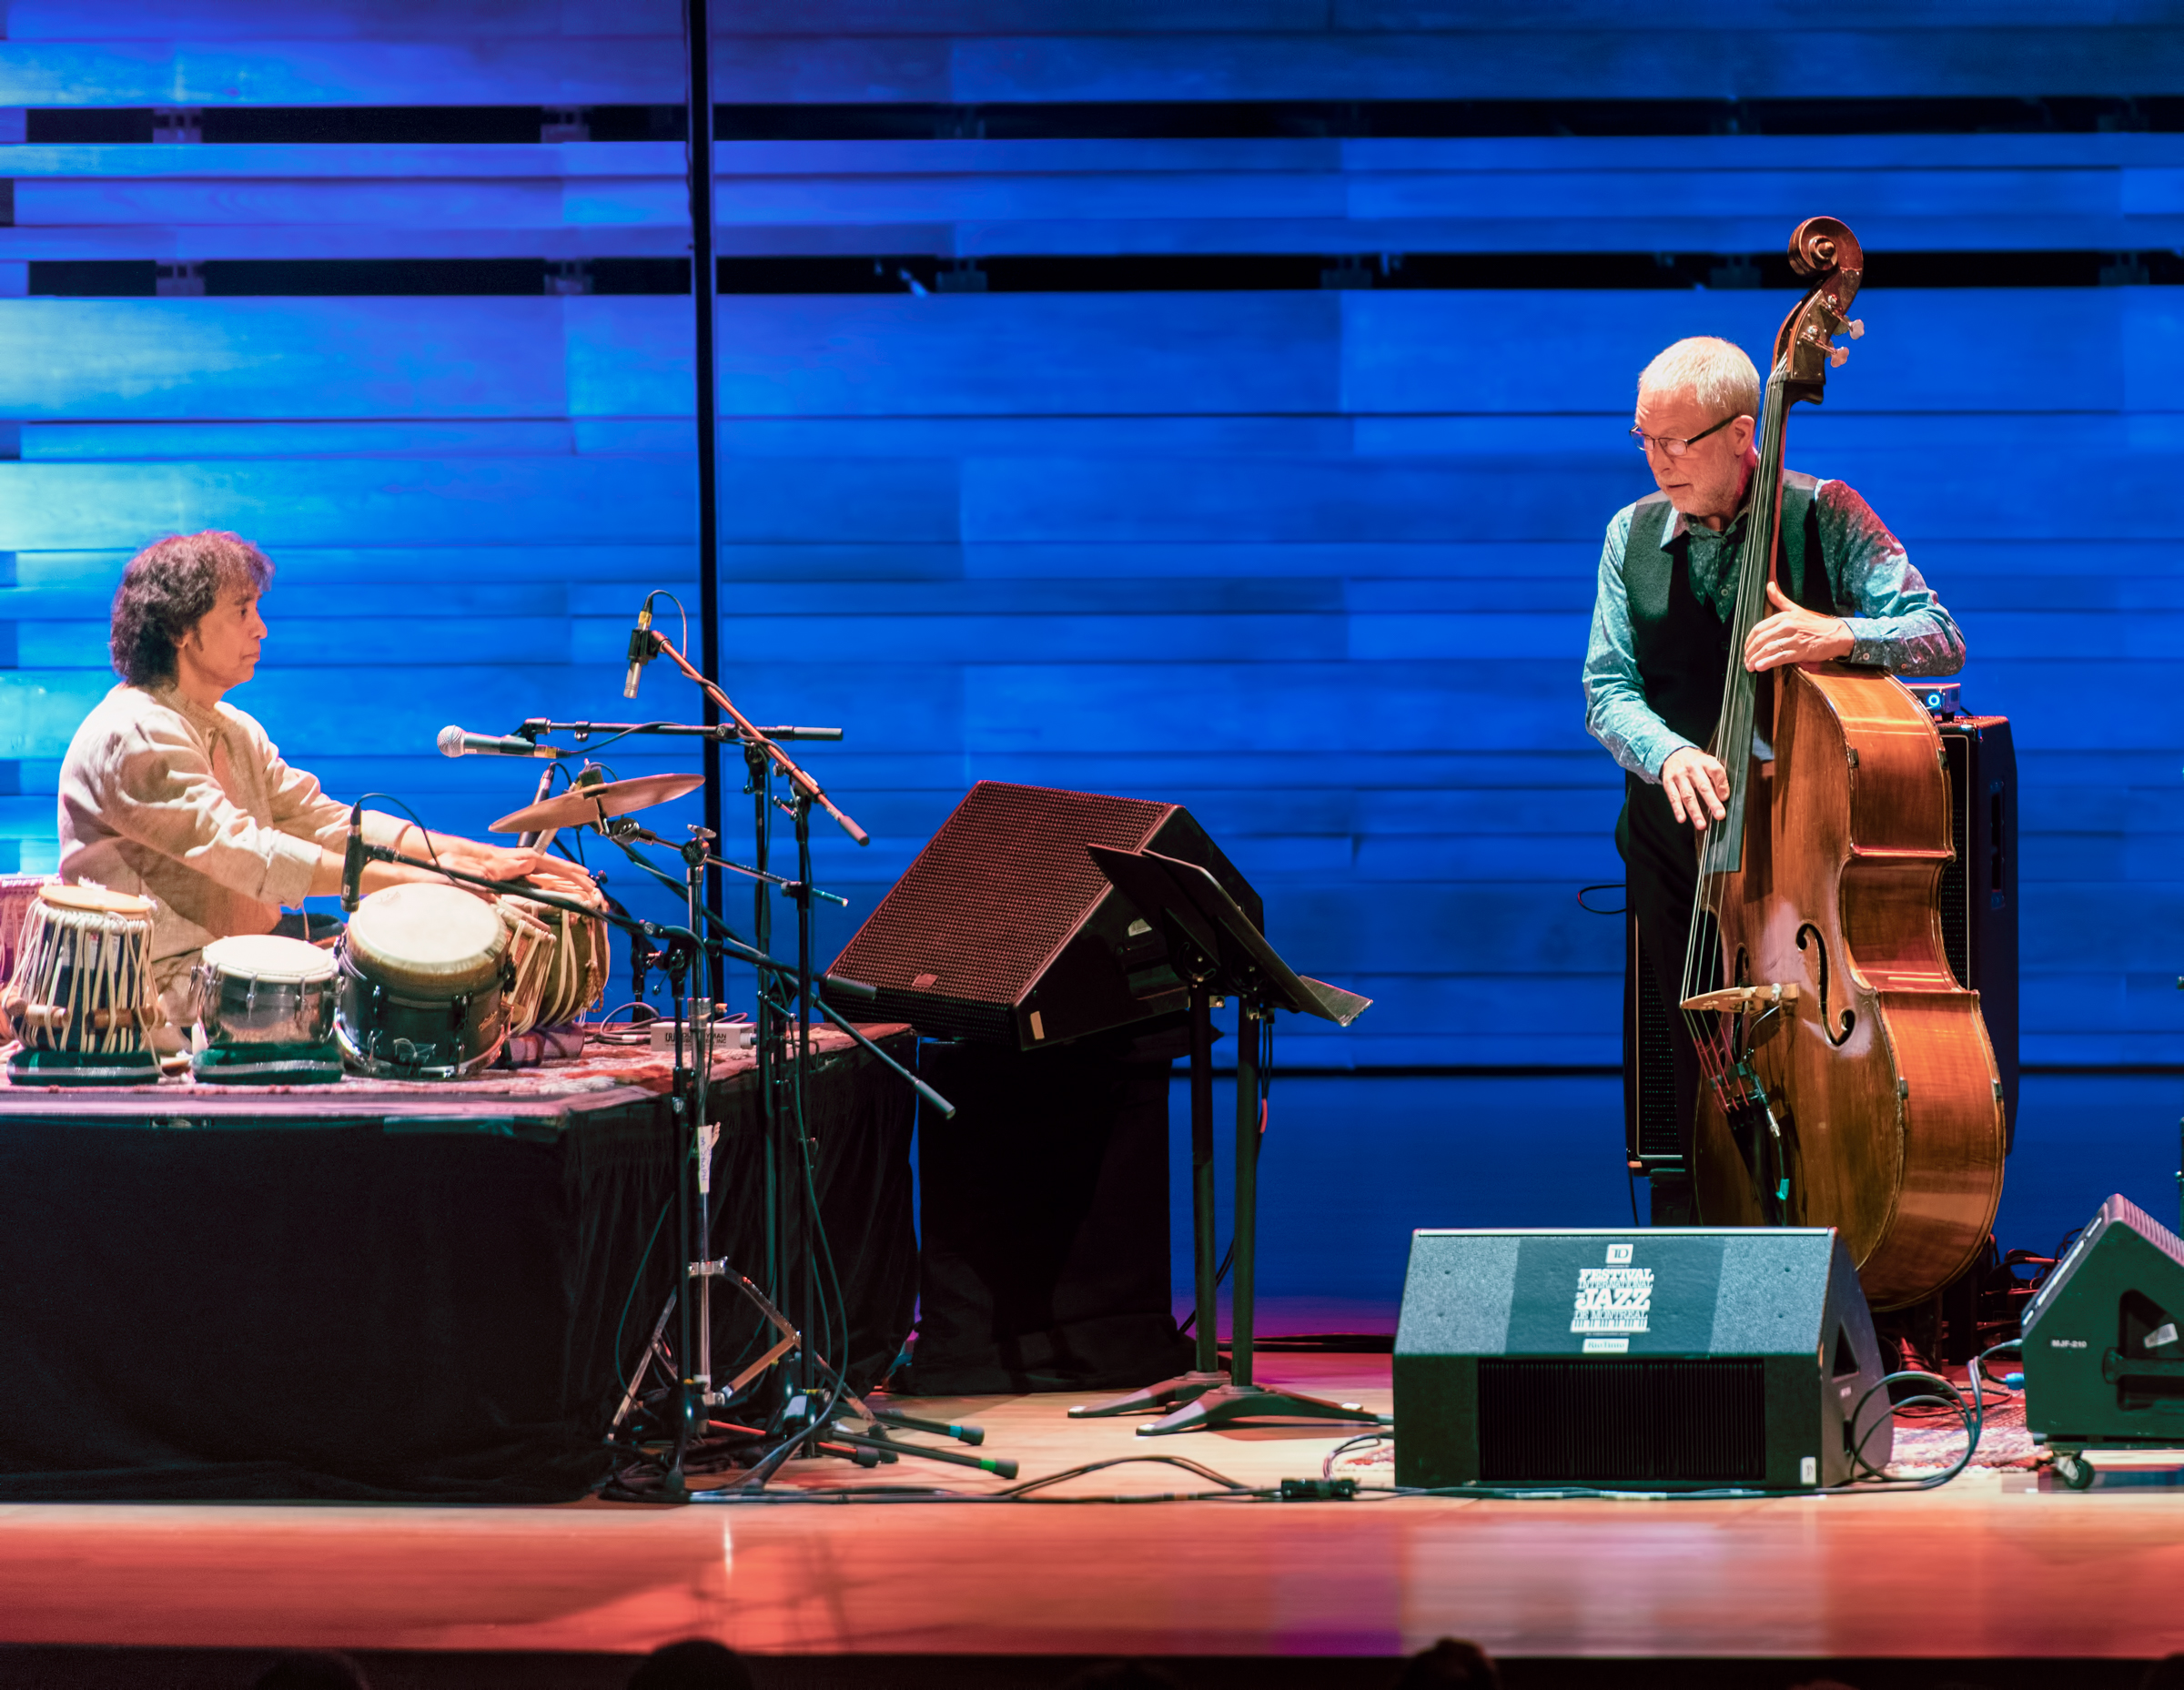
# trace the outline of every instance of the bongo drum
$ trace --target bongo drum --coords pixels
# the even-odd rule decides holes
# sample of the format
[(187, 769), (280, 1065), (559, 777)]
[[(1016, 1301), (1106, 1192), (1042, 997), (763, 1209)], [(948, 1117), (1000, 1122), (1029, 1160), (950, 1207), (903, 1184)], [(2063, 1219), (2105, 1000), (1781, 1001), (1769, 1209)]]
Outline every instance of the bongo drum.
[(511, 936), (511, 951), (515, 984), (511, 999), (508, 1028), (512, 1036), (573, 1021), (603, 996), (611, 968), (610, 932), (604, 920), (571, 912), (511, 894), (500, 897), (497, 907)]
[(141, 1084), (157, 1080), (159, 1070), (150, 1035), (165, 1021), (148, 958), (154, 906), (151, 900), (89, 885), (43, 885), (24, 918), (14, 976), (0, 1000), (0, 1010), (23, 1047), (7, 1061), (10, 1078), (20, 1082), (54, 1085)]
[(350, 1067), (370, 1075), (401, 1078), (454, 1078), (485, 1067), (498, 1056), (506, 1037), (511, 933), (492, 905), (450, 885), (408, 883), (380, 890), (363, 899), (349, 919), (339, 948), (335, 1031), (342, 1056)]
[(261, 935), (231, 936), (207, 944), (190, 977), (197, 1031), (191, 1068), (199, 1079), (217, 1083), (301, 1084), (339, 1082), (342, 1074), (341, 1052), (333, 1038), (338, 975), (334, 954), (298, 939)]

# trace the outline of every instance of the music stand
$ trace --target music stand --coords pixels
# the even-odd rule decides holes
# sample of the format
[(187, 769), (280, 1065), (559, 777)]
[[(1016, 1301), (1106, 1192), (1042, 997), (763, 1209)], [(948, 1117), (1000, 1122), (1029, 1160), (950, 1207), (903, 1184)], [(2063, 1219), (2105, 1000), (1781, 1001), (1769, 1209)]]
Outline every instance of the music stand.
[[(1343, 1404), (1259, 1386), (1253, 1377), (1259, 1024), (1279, 1009), (1311, 1014), (1347, 1027), (1370, 1004), (1368, 998), (1296, 974), (1272, 948), (1253, 921), (1210, 872), (1197, 865), (1155, 853), (1086, 845), (1105, 876), (1146, 918), (1163, 928), (1175, 970), (1189, 982), (1197, 1366), (1189, 1372), (1103, 1404), (1071, 1408), (1071, 1418), (1101, 1418), (1157, 1407), (1171, 1411), (1136, 1430), (1141, 1437), (1212, 1429), (1247, 1421), (1275, 1420), (1383, 1424), (1383, 1418), (1357, 1404)], [(1216, 1323), (1210, 1008), (1214, 996), (1233, 997), (1239, 1007), (1231, 1369), (1219, 1370)]]

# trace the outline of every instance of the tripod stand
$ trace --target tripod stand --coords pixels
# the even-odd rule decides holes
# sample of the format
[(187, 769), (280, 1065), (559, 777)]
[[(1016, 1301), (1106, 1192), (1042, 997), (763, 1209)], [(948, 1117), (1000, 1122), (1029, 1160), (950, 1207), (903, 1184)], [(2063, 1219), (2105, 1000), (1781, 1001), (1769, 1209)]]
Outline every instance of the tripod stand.
[[(1190, 1074), (1197, 1355), (1191, 1371), (1102, 1404), (1071, 1408), (1070, 1418), (1104, 1418), (1153, 1409), (1168, 1411), (1136, 1430), (1140, 1437), (1211, 1429), (1245, 1422), (1272, 1420), (1381, 1424), (1383, 1418), (1362, 1408), (1259, 1386), (1253, 1379), (1257, 1167), (1260, 1133), (1260, 1038), (1277, 1008), (1309, 1013), (1348, 1027), (1370, 1000), (1297, 975), (1277, 955), (1244, 910), (1211, 874), (1196, 865), (1154, 853), (1086, 846), (1107, 879), (1148, 919), (1159, 922), (1178, 972), (1190, 983)], [(1233, 997), (1239, 1008), (1230, 1371), (1219, 1370), (1217, 1331), (1210, 1009), (1216, 995)]]
[[(827, 1315), (819, 1266), (833, 1279), (832, 1260), (818, 1223), (814, 1145), (804, 1122), (814, 1010), (846, 1033), (947, 1117), (954, 1107), (864, 1035), (820, 996), (823, 986), (843, 998), (870, 1000), (871, 988), (814, 972), (814, 900), (844, 901), (813, 885), (810, 823), (813, 808), (822, 808), (860, 845), (870, 838), (778, 744), (662, 637), (652, 632), (649, 643), (669, 657), (729, 721), (708, 735), (743, 743), (755, 805), (755, 865), (748, 867), (712, 855), (712, 835), (700, 829), (680, 850), (685, 865), (684, 893), (693, 929), (707, 931), (701, 950), (754, 964), (759, 980), (756, 1055), (766, 1167), (770, 1299), (726, 1261), (700, 1258), (689, 1245), (687, 1225), (694, 1209), (698, 1239), (710, 1256), (710, 1162), (716, 1130), (699, 1115), (692, 1122), (699, 1189), (683, 1204), (688, 1298), (670, 1297), (645, 1356), (649, 1367), (670, 1314), (680, 1309), (674, 1449), (664, 1488), (676, 1500), (703, 1500), (685, 1482), (684, 1461), (712, 1407), (723, 1406), (769, 1366), (786, 1369), (786, 1401), (761, 1439), (772, 1445), (735, 1490), (757, 1489), (790, 1457), (804, 1450), (891, 1461), (906, 1452), (1013, 1477), (1016, 1463), (892, 1442), (889, 1429), (937, 1432), (975, 1445), (983, 1440), (979, 1429), (918, 1421), (869, 1408), (809, 1339)], [(714, 1278), (732, 1280), (778, 1334), (773, 1347), (723, 1391), (711, 1378), (710, 1285)], [(744, 874), (755, 883), (756, 943), (743, 943), (704, 905), (702, 879), (709, 867)], [(797, 876), (787, 880), (768, 867), (771, 813), (776, 804), (789, 812), (796, 829)], [(797, 961), (792, 966), (772, 956), (771, 895), (777, 889), (797, 908)], [(668, 843), (627, 822), (602, 828), (635, 863), (671, 885), (673, 881), (633, 848), (636, 836)], [(693, 1001), (693, 1034), (701, 1018), (710, 1029), (711, 999)], [(776, 773), (785, 779), (793, 795), (778, 800), (770, 790)], [(844, 1432), (840, 1422), (854, 1417), (872, 1428), (865, 1434)], [(618, 1429), (637, 1399), (632, 1386), (615, 1422)], [(830, 1371), (834, 1383), (823, 1391), (820, 1375)]]

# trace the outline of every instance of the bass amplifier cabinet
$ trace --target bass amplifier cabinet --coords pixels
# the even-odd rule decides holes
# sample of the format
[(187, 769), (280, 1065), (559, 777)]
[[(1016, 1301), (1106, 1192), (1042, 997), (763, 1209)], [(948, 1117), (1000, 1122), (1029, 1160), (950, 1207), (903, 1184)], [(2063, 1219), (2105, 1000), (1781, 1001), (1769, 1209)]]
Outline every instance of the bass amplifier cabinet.
[(1874, 1326), (1847, 1250), (1832, 1229), (1647, 1229), (1608, 1230), (1417, 1231), (1413, 1240), (1393, 1360), (1397, 1483), (1420, 1487), (1570, 1485), (1615, 1489), (1814, 1489), (1852, 1478), (1854, 1442), (1875, 1468), (1892, 1453), (1893, 1423)]
[[(1936, 716), (1950, 787), (1954, 856), (1941, 876), (1941, 915), (1946, 956), (1959, 985), (1978, 992), (2003, 1089), (2006, 1146), (2013, 1141), (2019, 1091), (2019, 989), (2017, 904), (2017, 779), (2011, 725), (2004, 716)], [(1927, 691), (1917, 693), (1933, 707)]]
[(1218, 878), (1256, 924), (1263, 926), (1262, 901), (1184, 808), (1175, 804), (983, 781), (976, 784), (826, 971), (875, 987), (875, 1019), (906, 1021), (925, 1034), (1036, 1048), (1187, 1009), (1188, 987), (1169, 963), (1164, 937), (1111, 885), (1085, 849), (1087, 844), (1155, 852), (1199, 865)]
[(2058, 1472), (2072, 1485), (2092, 1477), (2081, 1464), (2063, 1462), (2087, 1446), (2184, 1448), (2184, 1240), (2118, 1194), (2105, 1201), (2027, 1305), (2021, 1327), (2026, 1414), (2034, 1436), (2058, 1451)]
[[(1978, 992), (2003, 1088), (2006, 1133), (2013, 1138), (2018, 1095), (2017, 781), (2010, 724), (2005, 717), (1956, 714), (1954, 683), (1912, 689), (1935, 714), (1949, 784), (1954, 855), (1941, 875), (1940, 909), (1945, 956), (1959, 985)], [(1627, 1159), (1633, 1169), (1652, 1179), (1680, 1183), (1686, 1179), (1675, 1115), (1671, 1032), (1673, 1007), (1666, 1003), (1640, 956), (1638, 922), (1626, 899), (1623, 1040)]]

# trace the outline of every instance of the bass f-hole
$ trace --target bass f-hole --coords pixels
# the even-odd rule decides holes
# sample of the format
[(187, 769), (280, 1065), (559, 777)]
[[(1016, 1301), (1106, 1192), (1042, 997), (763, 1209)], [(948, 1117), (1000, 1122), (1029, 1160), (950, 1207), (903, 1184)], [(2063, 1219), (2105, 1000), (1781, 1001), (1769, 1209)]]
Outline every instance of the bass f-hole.
[(1816, 968), (1821, 1030), (1831, 1045), (1839, 1047), (1847, 1041), (1856, 1024), (1855, 1013), (1846, 1007), (1841, 1012), (1840, 1033), (1836, 1031), (1830, 1007), (1831, 973), (1828, 951), (1824, 937), (1815, 924), (1806, 923), (1798, 929), (1795, 941), (1799, 949), (1816, 952)]

